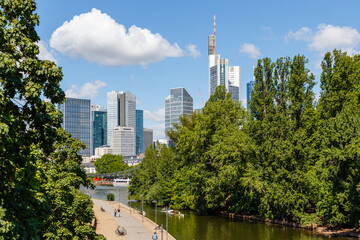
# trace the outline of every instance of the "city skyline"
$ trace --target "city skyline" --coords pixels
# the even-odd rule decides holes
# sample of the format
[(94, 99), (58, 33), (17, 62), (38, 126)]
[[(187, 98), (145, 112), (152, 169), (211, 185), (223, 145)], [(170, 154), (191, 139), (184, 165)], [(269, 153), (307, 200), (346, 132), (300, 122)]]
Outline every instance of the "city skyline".
[[(353, 53), (359, 53), (360, 33), (360, 23), (355, 18), (360, 1), (345, 1), (353, 8), (345, 9), (340, 7), (338, 2), (325, 0), (292, 2), (284, 1), (269, 2), (261, 1), (255, 5), (250, 2), (229, 1), (225, 4), (218, 1), (211, 1), (206, 3), (185, 1), (177, 2), (157, 1), (156, 3), (144, 1), (123, 2), (115, 1), (81, 1), (55, 0), (51, 1), (39, 0), (37, 12), (40, 17), (40, 25), (36, 28), (41, 39), (39, 58), (54, 60), (63, 70), (64, 78), (60, 85), (69, 97), (90, 98), (93, 104), (106, 106), (106, 93), (112, 91), (129, 91), (137, 96), (137, 109), (144, 109), (144, 128), (154, 128), (154, 139), (164, 138), (165, 110), (163, 100), (168, 94), (169, 89), (183, 86), (194, 99), (194, 109), (202, 108), (201, 91), (205, 101), (209, 98), (208, 83), (207, 39), (213, 32), (213, 17), (216, 13), (216, 46), (219, 53), (230, 60), (231, 65), (241, 67), (241, 97), (246, 107), (247, 85), (252, 78), (252, 63), (263, 57), (269, 57), (274, 60), (279, 57), (292, 56), (303, 53), (310, 61), (307, 66), (315, 75), (318, 83), (320, 75), (319, 65), (324, 53), (337, 48)], [(319, 95), (319, 83), (314, 90)]]

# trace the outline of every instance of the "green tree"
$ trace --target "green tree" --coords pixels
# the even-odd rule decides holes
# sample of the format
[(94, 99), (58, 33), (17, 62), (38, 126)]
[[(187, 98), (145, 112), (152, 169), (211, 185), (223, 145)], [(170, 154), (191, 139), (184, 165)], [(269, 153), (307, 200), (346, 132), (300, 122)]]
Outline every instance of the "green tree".
[(360, 104), (359, 100), (360, 94), (359, 84), (360, 74), (360, 55), (349, 56), (341, 51), (335, 50), (331, 53), (327, 53), (322, 63), (322, 70), (321, 85), (322, 91), (320, 96), (318, 113), (321, 121), (320, 125), (321, 129), (318, 144), (320, 151), (318, 165), (316, 173), (320, 182), (319, 191), (319, 200), (317, 203), (318, 214), (322, 218), (324, 223), (333, 226), (360, 226), (360, 179), (359, 168), (360, 170), (359, 151), (360, 147), (359, 142), (360, 114), (359, 110)]
[(90, 197), (78, 191), (80, 185), (87, 187), (93, 187), (85, 172), (81, 167), (82, 158), (78, 154), (79, 150), (86, 147), (83, 143), (71, 137), (70, 133), (66, 133), (63, 129), (58, 128), (58, 138), (54, 145), (58, 149), (49, 156), (50, 161), (38, 162), (39, 173), (43, 173), (44, 176), (41, 178), (41, 186), (43, 187), (47, 202), (51, 209), (51, 216), (43, 221), (40, 226), (39, 235), (41, 239), (99, 239), (94, 230), (90, 225), (92, 221), (93, 213), (92, 206), (93, 204)]
[[(55, 150), (53, 144), (57, 135), (56, 128), (60, 127), (61, 115), (56, 109), (53, 104), (61, 103), (64, 99), (64, 93), (61, 89), (59, 83), (63, 76), (61, 70), (53, 62), (38, 60), (39, 47), (35, 44), (40, 40), (35, 30), (40, 18), (35, 13), (36, 5), (33, 0), (20, 0), (16, 1), (2, 0), (0, 4), (0, 143), (0, 206), (4, 211), (1, 217), (0, 232), (0, 237), (15, 239), (19, 238), (36, 239), (38, 226), (51, 212), (48, 206), (44, 203), (46, 199), (42, 192), (36, 166), (38, 160), (36, 152), (40, 151), (47, 156)], [(48, 102), (44, 101), (46, 97)]]
[(118, 155), (106, 154), (99, 159), (95, 161), (96, 172), (99, 173), (110, 173), (117, 172), (129, 169), (129, 166), (123, 162), (123, 157), (122, 155)]

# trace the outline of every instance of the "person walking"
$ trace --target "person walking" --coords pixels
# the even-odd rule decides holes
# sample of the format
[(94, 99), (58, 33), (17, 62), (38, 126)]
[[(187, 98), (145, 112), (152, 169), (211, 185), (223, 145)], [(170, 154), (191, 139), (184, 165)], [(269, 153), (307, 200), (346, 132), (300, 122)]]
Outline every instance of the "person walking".
[(115, 207), (114, 212), (114, 217), (116, 217), (117, 211)]
[(154, 234), (152, 236), (152, 240), (157, 240), (158, 238), (156, 232), (154, 232)]
[(118, 217), (120, 217), (120, 209), (119, 207), (117, 211), (118, 213)]

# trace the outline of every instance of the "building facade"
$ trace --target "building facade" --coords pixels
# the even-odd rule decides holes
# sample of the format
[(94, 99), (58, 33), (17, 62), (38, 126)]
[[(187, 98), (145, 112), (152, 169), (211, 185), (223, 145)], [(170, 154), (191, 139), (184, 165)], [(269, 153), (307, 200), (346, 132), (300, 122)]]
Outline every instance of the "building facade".
[(95, 155), (95, 148), (97, 148), (104, 145), (107, 145), (107, 111), (102, 106), (96, 105), (92, 105), (91, 107), (91, 111), (92, 131), (92, 150), (91, 154)]
[(215, 40), (216, 36), (211, 34), (208, 38), (208, 61), (209, 83), (209, 97), (215, 93), (216, 87), (220, 85), (225, 87), (228, 92), (230, 92), (234, 101), (240, 101), (241, 97), (241, 66), (229, 66), (229, 60), (225, 58), (221, 58), (220, 54), (216, 54), (216, 47)]
[(86, 148), (79, 151), (80, 155), (90, 156), (92, 151), (91, 140), (91, 131), (92, 127), (91, 124), (90, 103), (90, 99), (66, 98), (64, 103), (59, 105), (59, 109), (63, 115), (63, 120), (62, 127), (75, 138), (82, 142), (86, 145)]
[(113, 135), (113, 144), (112, 151), (114, 155), (132, 156), (136, 155), (135, 149), (136, 147), (135, 132), (135, 128), (133, 127), (125, 127), (119, 126), (114, 128)]
[(143, 131), (143, 135), (144, 143), (143, 141), (144, 153), (145, 151), (148, 147), (153, 145), (153, 131), (152, 129), (144, 128)]
[(131, 93), (127, 91), (125, 92), (121, 91), (119, 92), (117, 91), (107, 92), (107, 144), (111, 146), (113, 145), (113, 132), (116, 126), (121, 126), (132, 127), (136, 130), (136, 96)]
[(249, 111), (249, 106), (251, 98), (252, 91), (253, 87), (254, 89), (255, 81), (249, 81), (251, 82), (247, 83), (247, 108)]
[(136, 155), (139, 155), (140, 153), (144, 153), (143, 143), (144, 139), (143, 134), (143, 110), (136, 110)]
[(167, 131), (171, 128), (173, 123), (179, 123), (179, 117), (184, 114), (189, 115), (191, 115), (193, 111), (193, 99), (190, 95), (186, 90), (185, 88), (172, 88), (174, 89), (170, 89), (170, 94), (165, 100), (165, 131)]

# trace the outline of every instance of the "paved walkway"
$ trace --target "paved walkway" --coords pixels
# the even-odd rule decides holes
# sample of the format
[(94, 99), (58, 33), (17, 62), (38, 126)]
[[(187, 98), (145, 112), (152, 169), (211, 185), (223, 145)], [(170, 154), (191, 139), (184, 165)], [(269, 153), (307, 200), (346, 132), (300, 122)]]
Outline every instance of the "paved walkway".
[[(144, 217), (144, 222), (142, 222), (142, 217), (137, 210), (131, 209), (131, 215), (130, 212), (130, 208), (122, 203), (120, 207), (121, 211), (121, 217), (114, 217), (114, 209), (119, 207), (119, 202), (112, 202), (96, 199), (92, 199), (94, 203), (94, 210), (96, 219), (98, 224), (96, 232), (102, 234), (109, 240), (150, 240), (155, 228), (156, 224), (148, 218)], [(114, 233), (117, 225), (124, 226), (128, 233), (124, 236), (118, 236)], [(158, 239), (161, 240), (161, 234), (159, 230), (157, 230)], [(176, 240), (169, 233), (168, 238), (170, 240)], [(166, 239), (166, 233), (164, 230), (164, 239)], [(106, 212), (101, 211), (101, 206)]]

